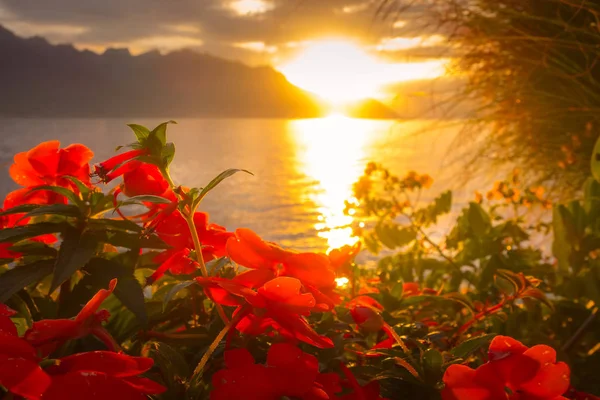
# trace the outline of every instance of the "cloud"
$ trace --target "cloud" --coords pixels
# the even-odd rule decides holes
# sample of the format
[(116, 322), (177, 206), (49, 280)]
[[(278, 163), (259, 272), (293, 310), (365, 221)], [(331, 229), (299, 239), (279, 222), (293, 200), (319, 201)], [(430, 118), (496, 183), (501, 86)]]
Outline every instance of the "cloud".
[[(324, 38), (347, 38), (371, 48), (382, 44), (382, 39), (403, 36), (411, 37), (410, 31), (420, 19), (415, 17), (420, 9), (414, 8), (396, 15), (388, 12), (385, 17), (376, 13), (381, 0), (133, 0), (111, 0), (93, 1), (71, 0), (0, 0), (0, 23), (24, 36), (40, 35), (55, 43), (73, 42), (78, 48), (87, 48), (100, 51), (108, 47), (130, 47), (133, 53), (155, 49), (168, 51), (183, 47), (194, 47), (217, 55), (254, 63), (263, 63), (288, 57), (301, 48), (289, 45)], [(403, 0), (397, 0), (389, 3), (401, 4)], [(394, 24), (396, 20), (404, 23)]]

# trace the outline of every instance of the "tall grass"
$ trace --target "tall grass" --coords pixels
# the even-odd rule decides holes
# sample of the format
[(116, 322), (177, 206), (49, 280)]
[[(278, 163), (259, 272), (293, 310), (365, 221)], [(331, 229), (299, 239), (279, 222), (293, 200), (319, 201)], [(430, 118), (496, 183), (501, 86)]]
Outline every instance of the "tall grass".
[(466, 161), (467, 171), (474, 173), (495, 163), (518, 163), (532, 181), (549, 182), (563, 190), (579, 188), (588, 174), (589, 162), (594, 142), (600, 134), (600, 0), (413, 0), (408, 2), (383, 1), (379, 10), (384, 12), (391, 7), (404, 10), (411, 6), (418, 6), (432, 23), (426, 27), (430, 32), (434, 28), (448, 35), (448, 43), (453, 55), (453, 72), (466, 80), (465, 87), (448, 101), (455, 105), (467, 100), (475, 100), (477, 104), (460, 137), (460, 142), (465, 143), (476, 137), (481, 145)]

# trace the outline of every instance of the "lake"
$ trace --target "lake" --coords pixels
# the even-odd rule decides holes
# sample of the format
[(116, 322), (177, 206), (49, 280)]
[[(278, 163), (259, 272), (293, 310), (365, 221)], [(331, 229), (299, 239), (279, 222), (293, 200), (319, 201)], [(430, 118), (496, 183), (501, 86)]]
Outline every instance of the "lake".
[[(168, 128), (168, 139), (176, 144), (176, 157), (171, 169), (175, 183), (201, 187), (226, 168), (242, 168), (252, 171), (255, 175), (238, 174), (224, 182), (206, 198), (200, 209), (210, 213), (212, 221), (233, 230), (237, 227), (249, 227), (266, 239), (301, 250), (325, 251), (354, 241), (349, 226), (353, 218), (343, 214), (344, 202), (351, 197), (351, 187), (370, 160), (382, 163), (396, 174), (403, 174), (410, 170), (431, 174), (435, 181), (425, 200), (448, 188), (460, 171), (457, 154), (452, 143), (458, 132), (456, 128), (432, 129), (431, 122), (419, 121), (406, 122), (353, 119), (341, 116), (332, 116), (327, 118), (298, 120), (218, 119), (183, 119)], [(1, 119), (0, 164), (3, 170), (0, 176), (0, 196), (18, 187), (9, 179), (8, 172), (14, 153), (27, 150), (42, 141), (58, 139), (63, 147), (72, 143), (83, 143), (95, 152), (94, 163), (114, 155), (115, 146), (131, 143), (135, 138), (125, 123), (139, 123), (152, 128), (163, 120), (130, 119)], [(455, 208), (472, 198), (475, 189), (485, 189), (494, 177), (478, 177), (455, 191)], [(444, 232), (449, 228), (442, 222), (437, 229)]]

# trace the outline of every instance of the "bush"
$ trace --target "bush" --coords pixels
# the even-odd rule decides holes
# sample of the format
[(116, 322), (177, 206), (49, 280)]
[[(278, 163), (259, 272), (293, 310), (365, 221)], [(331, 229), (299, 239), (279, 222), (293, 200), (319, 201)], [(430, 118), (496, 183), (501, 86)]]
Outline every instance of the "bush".
[(596, 1), (574, 0), (444, 0), (427, 2), (381, 2), (416, 7), (422, 18), (416, 25), (423, 25), (423, 20), (432, 21), (423, 31), (448, 34), (448, 50), (442, 55), (453, 57), (452, 76), (466, 80), (465, 88), (447, 101), (449, 109), (467, 99), (473, 112), (460, 137), (460, 143), (470, 143), (469, 138), (477, 138), (479, 143), (466, 163), (472, 175), (488, 167), (490, 161), (503, 165), (517, 163), (527, 174), (526, 179), (532, 183), (553, 184), (557, 196), (571, 195), (581, 188), (586, 177), (593, 144), (600, 135), (598, 115), (600, 104), (600, 65), (597, 45), (600, 41), (598, 22), (600, 4)]
[[(324, 253), (300, 253), (264, 240), (248, 229), (226, 230), (197, 210), (203, 200), (221, 181), (244, 170), (227, 169), (201, 189), (175, 185), (168, 171), (176, 150), (166, 139), (167, 122), (151, 130), (131, 124), (137, 140), (129, 149), (95, 166), (90, 179), (91, 150), (79, 144), (60, 149), (57, 141), (46, 142), (16, 156), (9, 174), (23, 188), (8, 194), (1, 213), (0, 252), (4, 268), (0, 280), (0, 380), (6, 398), (46, 399), (141, 399), (149, 397), (164, 399), (419, 399), (530, 398), (534, 399), (593, 398), (574, 389), (600, 393), (594, 374), (599, 365), (597, 305), (600, 301), (600, 278), (597, 253), (600, 246), (600, 183), (587, 181), (584, 199), (553, 207), (554, 258), (533, 247), (529, 239), (550, 229), (548, 223), (530, 221), (531, 208), (549, 208), (541, 188), (523, 189), (516, 174), (467, 206), (446, 238), (433, 240), (430, 232), (440, 217), (451, 210), (451, 192), (444, 193), (429, 204), (419, 205), (414, 199), (432, 183), (429, 176), (412, 173), (401, 179), (372, 163), (355, 187), (355, 199), (347, 206), (366, 227), (356, 232), (372, 253), (387, 249), (376, 268), (364, 268), (353, 262), (361, 243)], [(118, 187), (103, 193), (104, 185), (119, 178)]]

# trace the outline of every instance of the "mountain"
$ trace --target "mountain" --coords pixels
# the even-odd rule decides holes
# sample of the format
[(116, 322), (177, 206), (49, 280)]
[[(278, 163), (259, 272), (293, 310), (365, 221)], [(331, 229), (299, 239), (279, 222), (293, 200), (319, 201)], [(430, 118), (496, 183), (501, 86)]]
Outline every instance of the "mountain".
[(80, 51), (69, 45), (52, 45), (41, 37), (21, 38), (0, 26), (0, 116), (61, 117), (262, 117), (300, 118), (321, 116), (323, 112), (320, 102), (312, 95), (289, 83), (283, 75), (269, 67), (253, 67), (188, 50), (176, 51), (163, 56), (156, 51), (132, 57), (127, 49), (110, 49), (101, 55), (88, 51)]
[(370, 98), (361, 100), (347, 104), (341, 108), (345, 115), (355, 118), (384, 119), (397, 119), (399, 116), (394, 110), (377, 100)]

